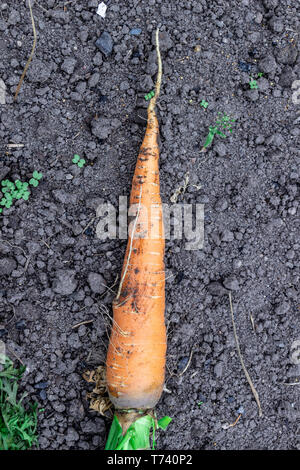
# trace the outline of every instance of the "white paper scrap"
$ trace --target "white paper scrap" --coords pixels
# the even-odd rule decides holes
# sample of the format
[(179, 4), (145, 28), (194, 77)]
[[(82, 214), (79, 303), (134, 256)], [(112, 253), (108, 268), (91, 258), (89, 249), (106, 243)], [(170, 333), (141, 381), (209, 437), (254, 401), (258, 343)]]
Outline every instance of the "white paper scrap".
[(3, 80), (0, 77), (0, 104), (4, 105), (5, 103), (6, 105), (6, 86)]
[(99, 15), (103, 18), (105, 18), (106, 14), (107, 6), (104, 2), (102, 2), (98, 5), (97, 14)]

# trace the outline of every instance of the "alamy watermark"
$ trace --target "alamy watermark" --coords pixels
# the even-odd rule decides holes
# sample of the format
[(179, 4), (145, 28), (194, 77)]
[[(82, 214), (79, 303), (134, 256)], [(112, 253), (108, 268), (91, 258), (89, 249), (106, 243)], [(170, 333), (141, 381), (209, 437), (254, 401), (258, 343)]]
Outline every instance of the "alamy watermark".
[(291, 360), (295, 365), (299, 365), (300, 363), (300, 339), (294, 341), (293, 342), (291, 346)]
[(292, 84), (292, 89), (295, 90), (292, 95), (292, 100), (293, 104), (300, 104), (300, 80), (295, 80)]
[(5, 357), (6, 357), (5, 355), (6, 351), (5, 344), (4, 342), (0, 340), (0, 371), (1, 369), (1, 364), (4, 364), (5, 362)]
[[(100, 219), (96, 228), (96, 234), (99, 239), (127, 239), (129, 233), (131, 238), (156, 239), (186, 239), (185, 250), (197, 250), (203, 248), (204, 236), (204, 204), (174, 204), (170, 205), (164, 203), (160, 205), (152, 204), (149, 209), (142, 204), (132, 204), (128, 209), (126, 196), (119, 196), (119, 205), (118, 210), (110, 203), (100, 204), (97, 209), (96, 214)], [(164, 228), (162, 230), (162, 220)]]

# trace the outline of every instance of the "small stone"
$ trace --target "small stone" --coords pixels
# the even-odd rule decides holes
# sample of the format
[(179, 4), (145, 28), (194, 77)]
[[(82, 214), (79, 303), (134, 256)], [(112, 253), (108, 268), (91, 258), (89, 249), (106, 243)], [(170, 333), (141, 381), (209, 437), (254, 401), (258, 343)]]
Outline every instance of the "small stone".
[(88, 420), (90, 421), (81, 422), (80, 425), (82, 432), (86, 434), (97, 434), (99, 431), (97, 425), (93, 420)]
[(108, 32), (104, 31), (101, 35), (96, 41), (95, 44), (98, 49), (106, 56), (108, 56), (112, 53), (113, 47), (113, 41), (111, 36)]
[(215, 209), (216, 211), (221, 212), (225, 211), (228, 207), (228, 203), (226, 199), (219, 199), (215, 205)]
[(134, 28), (132, 29), (131, 29), (129, 33), (130, 35), (134, 35), (137, 36), (141, 34), (142, 30), (141, 28)]
[[(2, 338), (8, 334), (8, 330), (4, 328), (0, 328), (0, 338)], [(0, 352), (2, 352), (1, 350), (0, 348)]]
[(66, 58), (61, 66), (61, 69), (69, 75), (72, 75), (77, 62), (76, 59), (69, 57), (70, 58)]
[(263, 20), (263, 16), (262, 13), (258, 12), (260, 13), (257, 13), (255, 20), (255, 21), (257, 24), (261, 24), (262, 20)]
[(277, 61), (282, 64), (289, 65), (293, 65), (296, 61), (298, 53), (297, 49), (295, 46), (291, 45), (287, 45), (287, 46), (279, 50), (278, 54), (277, 55)]
[(55, 411), (59, 413), (61, 413), (65, 411), (65, 405), (62, 403), (58, 401), (54, 401), (56, 402), (52, 402), (52, 406)]
[(52, 69), (51, 65), (40, 60), (36, 58), (34, 58), (27, 72), (26, 78), (30, 81), (34, 83), (43, 83), (48, 80), (51, 74), (52, 70)]
[(74, 428), (68, 428), (66, 436), (66, 441), (71, 443), (79, 440), (79, 435)]
[(225, 229), (221, 234), (221, 241), (226, 242), (230, 242), (234, 240), (234, 236), (233, 232), (227, 229)]
[(266, 56), (259, 62), (259, 68), (262, 72), (266, 73), (270, 73), (275, 71), (277, 66), (275, 58), (270, 54)]
[(101, 66), (103, 62), (102, 55), (100, 52), (97, 52), (94, 57), (93, 60), (94, 65)]
[(220, 378), (223, 374), (223, 363), (219, 362), (215, 365), (214, 369), (214, 373), (216, 376), (216, 377)]
[(287, 88), (291, 88), (293, 82), (295, 77), (294, 76), (293, 70), (289, 67), (286, 67), (283, 71), (279, 78), (279, 85), (282, 87)]
[(21, 18), (21, 17), (18, 11), (14, 9), (13, 9), (10, 14), (8, 18), (8, 24), (13, 25), (15, 25), (20, 22)]
[(257, 31), (255, 31), (251, 32), (248, 36), (249, 40), (254, 44), (256, 44), (260, 42), (261, 40), (261, 33)]
[(283, 23), (278, 17), (274, 16), (270, 19), (269, 24), (270, 26), (273, 31), (278, 33), (282, 32), (284, 28), (284, 24)]
[(75, 204), (77, 201), (77, 195), (73, 193), (69, 193), (63, 190), (63, 189), (59, 189), (57, 190), (53, 190), (52, 194), (57, 201), (63, 204)]
[(106, 282), (102, 275), (94, 272), (90, 272), (88, 276), (88, 282), (90, 287), (92, 291), (93, 292), (97, 294), (101, 294), (105, 292), (107, 287)]
[(16, 269), (17, 265), (16, 261), (12, 258), (6, 257), (1, 259), (0, 260), (0, 276), (7, 276), (9, 275)]
[(104, 117), (99, 117), (101, 118), (95, 119), (91, 122), (91, 128), (92, 134), (99, 138), (100, 139), (104, 139), (108, 138), (112, 130), (110, 123), (110, 120)]
[(282, 302), (276, 306), (275, 311), (276, 314), (279, 315), (283, 315), (287, 313), (290, 309), (290, 304), (288, 302), (284, 301)]
[(99, 82), (100, 78), (100, 74), (96, 72), (97, 73), (92, 74), (88, 81), (88, 86), (91, 88), (95, 87)]
[(218, 142), (214, 147), (214, 149), (218, 155), (218, 156), (223, 157), (227, 154), (226, 145), (222, 142)]
[(38, 382), (38, 383), (34, 385), (34, 389), (35, 388), (39, 390), (43, 390), (47, 388), (48, 388), (49, 384), (49, 382)]
[(4, 32), (6, 30), (7, 26), (6, 22), (2, 19), (0, 19), (0, 31)]
[(186, 355), (185, 357), (184, 357), (179, 360), (177, 368), (179, 372), (185, 370), (183, 369), (187, 366), (189, 359)]
[(78, 282), (74, 279), (76, 272), (72, 270), (58, 270), (56, 273), (56, 278), (53, 282), (52, 288), (54, 292), (55, 292), (62, 295), (71, 295), (76, 289)]
[(39, 396), (41, 400), (45, 401), (47, 398), (47, 394), (46, 390), (42, 390), (39, 392)]
[(207, 288), (210, 294), (214, 296), (221, 296), (227, 293), (227, 290), (223, 287), (221, 283), (216, 281), (212, 281), (208, 286)]
[(79, 338), (78, 333), (72, 333), (68, 338), (68, 346), (72, 349), (79, 349), (82, 345), (82, 344)]
[(263, 4), (264, 6), (267, 10), (271, 10), (275, 9), (278, 5), (278, 0), (263, 0)]
[(26, 326), (26, 321), (23, 319), (19, 320), (15, 323), (15, 325), (16, 329), (20, 331), (24, 330)]
[(294, 259), (295, 255), (295, 251), (293, 250), (288, 250), (286, 253), (286, 257), (289, 259)]
[(128, 90), (130, 87), (129, 82), (127, 81), (123, 81), (121, 82), (119, 87), (120, 91), (124, 92)]
[(246, 95), (248, 99), (249, 99), (253, 102), (258, 100), (259, 98), (259, 93), (257, 89), (250, 89), (246, 91)]
[(147, 92), (150, 92), (154, 87), (154, 83), (150, 75), (143, 75), (140, 80), (139, 86), (140, 90)]
[(233, 276), (228, 276), (230, 277), (225, 278), (223, 282), (223, 284), (225, 287), (227, 289), (235, 291), (239, 289), (239, 284), (237, 278)]
[(269, 83), (269, 82), (266, 78), (262, 77), (257, 80), (258, 90), (262, 92), (264, 92), (268, 90), (270, 86)]

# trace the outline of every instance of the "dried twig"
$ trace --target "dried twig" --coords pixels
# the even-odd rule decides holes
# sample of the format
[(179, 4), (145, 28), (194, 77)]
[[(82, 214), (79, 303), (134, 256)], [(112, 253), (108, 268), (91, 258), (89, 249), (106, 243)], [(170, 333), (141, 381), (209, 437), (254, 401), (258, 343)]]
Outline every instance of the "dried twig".
[(16, 100), (23, 82), (25, 76), (28, 68), (33, 57), (36, 45), (37, 40), (37, 36), (34, 19), (32, 10), (31, 1), (32, 0), (28, 0), (28, 4), (29, 6), (31, 19), (33, 32), (34, 37), (33, 44), (31, 52), (24, 69), (20, 79), (15, 93), (14, 100)]
[(170, 198), (170, 201), (173, 203), (177, 203), (177, 200), (179, 196), (184, 194), (188, 186), (189, 182), (189, 172), (187, 172), (184, 179), (183, 185), (182, 185), (178, 187)]
[(240, 419), (242, 415), (243, 414), (239, 414), (236, 420), (232, 423), (224, 423), (226, 424), (222, 425), (222, 428), (226, 430), (230, 428), (230, 427), (234, 427), (238, 422)]
[(90, 320), (86, 320), (76, 324), (72, 326), (72, 330), (73, 329), (80, 327), (82, 325), (88, 324), (93, 322), (94, 320), (92, 319)]
[(233, 311), (232, 303), (231, 292), (229, 292), (229, 297), (231, 316), (233, 326), (233, 330), (237, 349), (241, 364), (246, 377), (257, 404), (259, 411), (259, 415), (261, 418), (262, 414), (262, 411), (258, 394), (255, 388), (248, 372), (246, 368), (242, 357), (238, 338), (236, 328)]
[(11, 148), (23, 148), (24, 146), (24, 144), (10, 143), (6, 145), (8, 146), (6, 147)]
[(187, 364), (183, 370), (183, 371), (178, 374), (174, 374), (178, 377), (182, 376), (187, 370), (189, 368), (192, 358), (193, 354), (194, 350), (193, 352), (193, 348), (192, 346)]
[(300, 385), (300, 382), (293, 382), (287, 383), (283, 382), (282, 385), (291, 386), (293, 386)]

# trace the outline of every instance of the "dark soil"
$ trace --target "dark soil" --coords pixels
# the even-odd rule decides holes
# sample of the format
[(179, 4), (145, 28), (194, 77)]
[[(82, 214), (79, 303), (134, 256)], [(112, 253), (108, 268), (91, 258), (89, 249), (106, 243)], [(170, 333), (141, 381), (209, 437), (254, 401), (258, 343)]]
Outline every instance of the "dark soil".
[[(291, 84), (300, 79), (300, 57), (299, 48), (300, 6), (294, 1), (263, 0), (219, 1), (109, 0), (106, 18), (95, 15), (99, 0), (79, 1), (41, 0), (32, 6), (38, 35), (36, 51), (16, 102), (12, 99), (32, 46), (33, 37), (29, 11), (25, 1), (11, 0), (0, 4), (0, 77), (6, 85), (6, 104), (0, 105), (0, 179), (28, 181), (36, 169), (44, 176), (27, 201), (20, 200), (0, 215), (0, 334), (10, 356), (20, 358), (28, 368), (23, 382), (25, 390), (46, 409), (39, 417), (40, 449), (103, 449), (110, 421), (89, 410), (85, 395), (91, 388), (82, 378), (82, 372), (105, 362), (109, 318), (102, 311), (110, 311), (116, 277), (120, 274), (126, 240), (100, 240), (96, 235), (96, 208), (102, 201), (118, 206), (119, 195), (128, 195), (135, 163), (145, 129), (145, 94), (152, 90), (157, 71), (153, 32), (160, 25), (164, 76), (158, 108), (161, 132), (161, 178), (163, 202), (168, 202), (189, 171), (190, 183), (178, 202), (205, 205), (205, 236), (203, 250), (185, 250), (186, 240), (168, 240), (165, 257), (167, 274), (166, 319), (168, 327), (167, 388), (157, 408), (158, 415), (174, 417), (166, 433), (159, 432), (158, 449), (300, 449), (299, 350), (300, 331), (299, 312), (299, 99)], [(236, 120), (227, 138), (216, 137), (208, 153), (199, 153), (210, 127), (221, 111)], [(259, 395), (263, 412), (261, 417), (238, 358), (230, 315), (228, 289), (232, 294), (236, 325), (244, 361)], [(87, 161), (82, 169), (71, 162), (75, 153)], [(105, 50), (94, 43), (106, 31)], [(257, 81), (258, 89), (249, 89), (250, 76)], [(133, 27), (142, 29), (139, 35), (130, 34)], [(200, 104), (203, 99), (209, 103), (206, 110)], [(235, 426), (227, 427), (242, 415)], [(12, 142), (24, 147), (8, 147)]]

